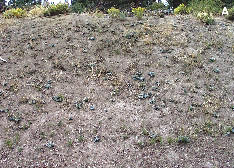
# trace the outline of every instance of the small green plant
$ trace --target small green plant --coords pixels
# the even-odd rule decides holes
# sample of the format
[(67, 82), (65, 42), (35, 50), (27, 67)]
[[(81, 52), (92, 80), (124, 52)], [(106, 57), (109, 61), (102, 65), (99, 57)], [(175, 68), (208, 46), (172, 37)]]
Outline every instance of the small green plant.
[(144, 136), (148, 136), (149, 134), (149, 132), (144, 128), (143, 127), (142, 133)]
[(6, 144), (8, 148), (12, 149), (13, 147), (13, 141), (9, 140), (6, 140), (5, 144)]
[(157, 10), (161, 10), (166, 9), (166, 7), (163, 3), (159, 3), (155, 2), (153, 4), (146, 8), (149, 10), (153, 11)]
[(181, 4), (176, 8), (174, 9), (174, 13), (177, 14), (186, 14), (187, 13), (187, 9), (185, 5), (183, 3)]
[(26, 10), (19, 8), (13, 8), (11, 9), (10, 9), (4, 12), (3, 14), (4, 18), (8, 18), (6, 19), (13, 18), (19, 18), (26, 17), (27, 13)]
[(151, 144), (149, 145), (153, 145), (157, 143), (158, 142), (162, 144), (163, 142), (163, 140), (162, 136), (155, 136), (157, 137), (153, 137), (151, 138), (149, 143)]
[(229, 14), (226, 18), (229, 20), (232, 20), (233, 22), (234, 18), (234, 7), (232, 7), (232, 8), (228, 10)]
[(141, 20), (145, 11), (145, 8), (139, 7), (137, 8), (132, 8), (132, 11), (139, 21), (140, 20)]
[(113, 18), (119, 18), (120, 16), (120, 10), (113, 7), (109, 9), (107, 10), (109, 11), (107, 11), (109, 15)]
[(73, 145), (73, 140), (68, 140), (67, 145), (69, 146), (67, 147), (72, 147)]
[(175, 139), (171, 137), (168, 137), (167, 140), (168, 144), (170, 145), (174, 143), (175, 141)]
[(81, 142), (79, 143), (84, 142), (84, 136), (80, 135), (77, 140), (79, 141), (77, 142)]
[(199, 12), (197, 15), (197, 18), (203, 22), (204, 23), (209, 25), (214, 23), (214, 19), (212, 14), (210, 13), (203, 12)]
[(55, 5), (54, 4), (49, 6), (44, 12), (44, 16), (52, 16), (62, 14), (68, 13), (69, 11), (69, 7), (67, 3), (57, 3), (59, 4)]

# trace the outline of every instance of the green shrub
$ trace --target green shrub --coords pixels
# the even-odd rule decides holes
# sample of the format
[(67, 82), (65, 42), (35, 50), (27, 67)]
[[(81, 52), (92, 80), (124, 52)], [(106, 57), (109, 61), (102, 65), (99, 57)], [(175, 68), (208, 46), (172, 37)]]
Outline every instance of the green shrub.
[(174, 13), (177, 14), (186, 14), (187, 13), (187, 9), (185, 5), (183, 3), (181, 4), (176, 8), (174, 9)]
[(120, 14), (120, 10), (113, 7), (109, 9), (107, 10), (109, 11), (107, 11), (109, 15), (113, 18), (119, 18)]
[(72, 5), (72, 11), (76, 13), (83, 13), (85, 10), (86, 9), (84, 4), (82, 3), (76, 2), (76, 3)]
[(46, 8), (42, 6), (34, 6), (28, 13), (29, 16), (34, 16), (32, 17), (39, 16), (43, 16), (45, 11), (46, 11)]
[(57, 3), (59, 4), (55, 5), (54, 4), (49, 6), (45, 11), (44, 14), (46, 16), (52, 16), (60, 14), (64, 14), (69, 12), (69, 7), (67, 3)]
[(197, 18), (200, 20), (204, 23), (209, 25), (214, 23), (214, 21), (213, 17), (211, 13), (201, 12), (200, 11), (197, 15)]
[(155, 2), (153, 4), (146, 8), (149, 10), (153, 10), (152, 11), (156, 10), (160, 10), (161, 8), (161, 10), (166, 9), (166, 7), (163, 3), (159, 3)]
[(228, 10), (229, 14), (226, 18), (233, 21), (234, 19), (234, 7), (232, 7), (232, 8)]
[(220, 0), (191, 0), (190, 2), (189, 0), (188, 8), (190, 8), (190, 12), (188, 13), (194, 13), (196, 14), (200, 12), (204, 12), (209, 13), (218, 14), (222, 12), (223, 5), (224, 5), (222, 1)]
[(139, 7), (137, 8), (132, 8), (132, 11), (137, 18), (138, 20), (142, 19), (143, 15), (145, 11), (145, 8)]
[(17, 18), (21, 18), (27, 16), (27, 14), (26, 10), (19, 8), (14, 8), (10, 9), (4, 12), (3, 15), (6, 19), (7, 17), (7, 19), (16, 17)]

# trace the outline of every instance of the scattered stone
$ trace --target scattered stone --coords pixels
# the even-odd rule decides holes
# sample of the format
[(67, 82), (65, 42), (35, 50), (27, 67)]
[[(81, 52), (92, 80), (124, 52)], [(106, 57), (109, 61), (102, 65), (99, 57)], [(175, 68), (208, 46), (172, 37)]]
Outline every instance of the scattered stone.
[(83, 105), (83, 102), (81, 101), (77, 102), (76, 101), (75, 105), (77, 109), (81, 109)]
[(49, 148), (53, 148), (55, 146), (53, 142), (51, 141), (45, 144), (45, 146)]
[(141, 72), (137, 72), (133, 77), (134, 80), (137, 80), (143, 82), (145, 78), (143, 76), (142, 78), (142, 73)]
[(190, 142), (190, 139), (188, 137), (184, 136), (179, 136), (177, 142), (181, 144), (185, 144)]
[(18, 124), (21, 120), (21, 119), (22, 118), (18, 117), (12, 115), (8, 117), (9, 121), (12, 121)]
[(31, 103), (34, 104), (36, 104), (36, 100), (34, 98)]
[(214, 71), (216, 73), (220, 73), (220, 70), (217, 68), (215, 68)]
[(150, 93), (142, 93), (138, 95), (138, 98), (141, 99), (145, 99), (151, 97), (152, 94)]
[(150, 72), (147, 74), (151, 77), (155, 77), (155, 73), (154, 72)]
[(95, 136), (94, 139), (95, 144), (96, 142), (100, 142), (101, 138), (100, 140), (100, 136)]
[(84, 102), (88, 102), (89, 100), (86, 96), (83, 100)]
[(156, 105), (155, 106), (154, 104), (153, 109), (157, 111), (160, 110), (160, 107)]
[(7, 109), (0, 109), (0, 113), (6, 113), (10, 110)]
[(51, 87), (51, 84), (47, 83), (46, 85), (45, 83), (45, 88), (48, 89), (52, 88)]
[(87, 53), (88, 51), (85, 49), (83, 49), (83, 53)]
[(155, 97), (154, 97), (150, 100), (150, 104), (155, 104), (156, 102)]
[(154, 133), (150, 132), (152, 133), (149, 133), (149, 137), (155, 139), (158, 135)]
[(90, 110), (95, 110), (95, 107), (94, 106), (90, 106)]
[(95, 37), (91, 37), (88, 39), (94, 41), (95, 39)]
[(51, 98), (53, 99), (53, 100), (57, 102), (62, 102), (63, 100), (63, 96), (55, 96)]
[(212, 57), (208, 60), (211, 62), (215, 62), (217, 60), (213, 57)]

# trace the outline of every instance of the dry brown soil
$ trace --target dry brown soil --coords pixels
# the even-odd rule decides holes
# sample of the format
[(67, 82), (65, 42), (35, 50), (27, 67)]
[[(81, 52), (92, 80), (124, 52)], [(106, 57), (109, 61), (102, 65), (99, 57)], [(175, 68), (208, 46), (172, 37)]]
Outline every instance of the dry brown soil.
[(234, 118), (234, 23), (221, 18), (215, 18), (215, 25), (205, 25), (191, 16), (166, 16), (162, 18), (155, 16), (144, 17), (142, 21), (138, 21), (133, 17), (128, 17), (123, 21), (114, 20), (105, 16), (97, 16), (89, 14), (76, 15), (57, 16), (50, 18), (0, 19), (0, 57), (6, 61), (0, 60), (0, 168), (30, 167), (85, 167), (108, 168), (112, 167), (135, 168), (141, 167), (150, 168), (164, 167), (197, 168), (233, 168), (234, 164), (233, 136)]

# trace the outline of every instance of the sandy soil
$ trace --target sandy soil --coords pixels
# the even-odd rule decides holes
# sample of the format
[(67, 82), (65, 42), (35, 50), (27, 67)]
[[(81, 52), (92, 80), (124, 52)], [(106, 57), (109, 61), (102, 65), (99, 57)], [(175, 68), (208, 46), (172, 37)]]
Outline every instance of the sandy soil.
[(233, 138), (234, 128), (234, 23), (217, 17), (215, 25), (206, 26), (191, 16), (166, 16), (162, 18), (155, 16), (144, 17), (142, 21), (138, 21), (132, 16), (123, 21), (114, 20), (106, 16), (98, 17), (88, 14), (77, 15), (71, 14), (64, 16), (58, 16), (50, 18), (33, 18), (4, 20), (0, 17), (0, 57), (6, 61), (0, 60), (0, 168), (27, 167), (127, 167), (149, 167), (224, 168), (233, 168), (234, 162)]

